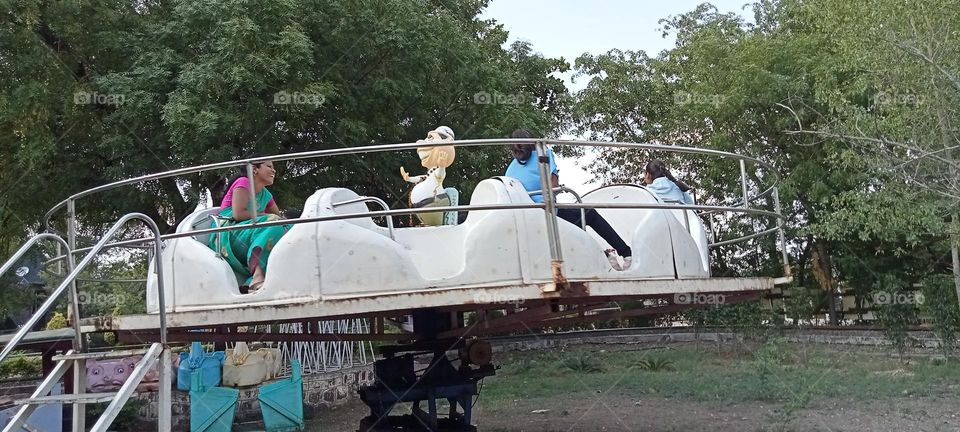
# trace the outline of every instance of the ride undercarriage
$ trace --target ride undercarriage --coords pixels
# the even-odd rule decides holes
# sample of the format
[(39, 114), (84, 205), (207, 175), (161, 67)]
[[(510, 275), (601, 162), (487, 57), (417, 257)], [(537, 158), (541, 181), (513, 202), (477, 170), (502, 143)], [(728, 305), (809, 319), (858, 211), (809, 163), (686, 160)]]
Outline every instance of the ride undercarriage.
[[(66, 239), (51, 231), (34, 237), (0, 268), (1, 276), (38, 241), (55, 240), (68, 274), (32, 319), (2, 348), (1, 362), (57, 300), (68, 297), (72, 311), (79, 311), (75, 279), (103, 250), (147, 246), (152, 251), (147, 276), (146, 311), (134, 315), (74, 317), (74, 350), (60, 362), (82, 364), (86, 350), (82, 334), (113, 331), (121, 342), (150, 345), (150, 362), (169, 370), (171, 344), (196, 342), (353, 340), (396, 342), (381, 348), (382, 359), (375, 366), (376, 384), (361, 389), (361, 398), (372, 411), (361, 423), (361, 430), (475, 430), (469, 416), (478, 381), (495, 373), (490, 347), (482, 337), (580, 323), (661, 314), (710, 305), (690, 300), (706, 294), (723, 294), (727, 304), (752, 300), (790, 278), (774, 169), (758, 159), (711, 150), (649, 144), (538, 140), (453, 140), (456, 147), (529, 143), (543, 155), (548, 145), (609, 146), (641, 150), (703, 154), (739, 161), (742, 199), (732, 206), (689, 205), (667, 202), (640, 185), (609, 185), (575, 197), (575, 203), (557, 203), (552, 193), (544, 193), (544, 203), (535, 203), (515, 178), (497, 177), (480, 181), (466, 205), (391, 210), (383, 200), (339, 187), (320, 189), (307, 199), (300, 218), (238, 226), (216, 226), (216, 209), (200, 209), (183, 220), (173, 234), (160, 234), (151, 218), (135, 213), (123, 217), (93, 247), (78, 247), (75, 201), (104, 191), (158, 179), (247, 165), (264, 160), (276, 162), (370, 152), (408, 150), (431, 145), (424, 142), (316, 151), (192, 167), (120, 181), (75, 194), (48, 211), (48, 220), (58, 211), (67, 209)], [(208, 244), (216, 232), (280, 224), (292, 225), (273, 250), (262, 289), (252, 294), (241, 293), (241, 281)], [(777, 233), (785, 268), (782, 276), (736, 278), (710, 277), (710, 249)], [(624, 270), (612, 269), (603, 252), (610, 247), (595, 232), (555, 217), (556, 208), (596, 209), (634, 250), (632, 265)], [(370, 323), (368, 334), (276, 334), (239, 330), (247, 325), (365, 317)], [(704, 219), (728, 212), (773, 219), (773, 226), (741, 238), (717, 242)], [(395, 228), (393, 217), (437, 212), (468, 212), (465, 220), (455, 225)], [(105, 430), (136, 386), (135, 382), (109, 398), (111, 404), (92, 430)], [(170, 430), (170, 375), (161, 372), (159, 430)], [(130, 219), (145, 222), (153, 235), (117, 242), (112, 238)], [(46, 381), (5, 430), (16, 430), (50, 389)], [(774, 178), (770, 186), (754, 185), (751, 197), (746, 174), (747, 162)], [(65, 402), (74, 401), (74, 430), (84, 430), (82, 389), (79, 394), (63, 396)], [(402, 417), (389, 415), (397, 403), (413, 402), (412, 414)], [(438, 411), (437, 400), (447, 400), (451, 410), (445, 418)], [(774, 209), (753, 208), (750, 203), (771, 199)], [(426, 367), (417, 374), (416, 360), (427, 357)], [(626, 302), (644, 305), (633, 310), (619, 306)], [(57, 369), (53, 382), (64, 376), (66, 368)], [(542, 190), (553, 189), (544, 180)], [(84, 379), (74, 374), (75, 385)]]

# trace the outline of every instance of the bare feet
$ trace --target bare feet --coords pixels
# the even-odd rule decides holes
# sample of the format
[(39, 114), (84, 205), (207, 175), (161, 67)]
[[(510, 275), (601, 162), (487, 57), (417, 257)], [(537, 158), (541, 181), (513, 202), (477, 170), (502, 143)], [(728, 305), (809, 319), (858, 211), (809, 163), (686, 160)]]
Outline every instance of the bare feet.
[(261, 289), (265, 280), (265, 274), (263, 270), (258, 266), (255, 269), (247, 294), (251, 294), (255, 293)]

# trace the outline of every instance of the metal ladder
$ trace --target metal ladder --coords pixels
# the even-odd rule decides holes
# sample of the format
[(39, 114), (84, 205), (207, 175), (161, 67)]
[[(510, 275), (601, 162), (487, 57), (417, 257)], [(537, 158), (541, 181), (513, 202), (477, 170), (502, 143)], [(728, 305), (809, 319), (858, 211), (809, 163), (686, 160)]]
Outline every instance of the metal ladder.
[[(68, 226), (70, 244), (55, 234), (45, 233), (32, 237), (9, 259), (0, 268), (0, 276), (10, 269), (28, 250), (41, 240), (53, 240), (66, 249), (65, 256), (69, 273), (64, 280), (5, 346), (0, 354), (0, 363), (6, 358), (65, 292), (70, 292), (70, 304), (73, 310), (74, 348), (65, 354), (52, 357), (57, 363), (29, 398), (14, 401), (20, 408), (2, 432), (18, 432), (39, 405), (56, 404), (72, 404), (72, 432), (86, 432), (85, 409), (86, 404), (111, 402), (90, 430), (96, 432), (105, 432), (151, 368), (158, 364), (159, 391), (158, 410), (158, 430), (164, 432), (171, 431), (172, 365), (171, 353), (167, 343), (160, 236), (158, 227), (148, 216), (138, 213), (130, 213), (119, 219), (84, 257), (78, 265), (74, 266), (72, 248), (75, 235), (74, 218)], [(105, 352), (85, 352), (80, 321), (80, 312), (75, 281), (80, 272), (103, 250), (119, 229), (132, 219), (143, 221), (153, 232), (155, 269), (157, 273), (158, 285), (160, 332), (160, 342), (152, 344), (146, 349)], [(129, 357), (133, 355), (144, 355), (118, 391), (109, 393), (86, 393), (86, 360), (94, 360)], [(73, 394), (49, 395), (54, 387), (73, 367)]]

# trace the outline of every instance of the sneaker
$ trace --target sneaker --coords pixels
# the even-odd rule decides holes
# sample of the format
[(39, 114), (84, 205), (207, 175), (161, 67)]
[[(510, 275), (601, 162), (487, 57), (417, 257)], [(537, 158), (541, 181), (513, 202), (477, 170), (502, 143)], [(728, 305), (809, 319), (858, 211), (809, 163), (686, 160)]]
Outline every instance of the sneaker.
[(607, 249), (605, 253), (609, 262), (614, 270), (621, 271), (625, 268), (621, 262), (620, 257), (614, 249)]
[(622, 270), (627, 270), (631, 267), (632, 263), (632, 257), (627, 256), (629, 257), (624, 257), (622, 258), (623, 262), (622, 266)]

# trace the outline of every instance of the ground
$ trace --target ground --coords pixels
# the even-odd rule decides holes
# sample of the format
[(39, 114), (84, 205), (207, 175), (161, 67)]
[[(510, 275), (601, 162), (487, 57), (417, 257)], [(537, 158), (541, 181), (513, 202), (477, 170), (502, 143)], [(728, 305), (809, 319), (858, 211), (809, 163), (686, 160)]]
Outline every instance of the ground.
[[(482, 431), (577, 431), (582, 430), (675, 431), (953, 431), (960, 430), (960, 412), (957, 408), (957, 395), (960, 390), (960, 362), (929, 355), (902, 360), (895, 355), (875, 349), (790, 344), (775, 341), (753, 345), (674, 344), (667, 346), (588, 346), (556, 351), (505, 353), (494, 358), (503, 366), (495, 377), (486, 378), (474, 412), (474, 423)], [(307, 431), (355, 431), (367, 409), (358, 401), (347, 405), (322, 411), (308, 423)]]

